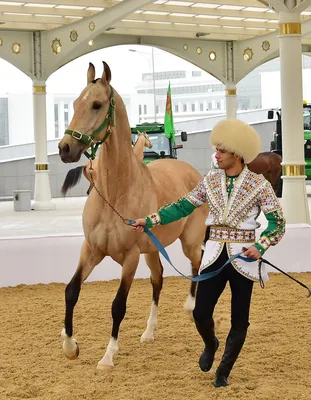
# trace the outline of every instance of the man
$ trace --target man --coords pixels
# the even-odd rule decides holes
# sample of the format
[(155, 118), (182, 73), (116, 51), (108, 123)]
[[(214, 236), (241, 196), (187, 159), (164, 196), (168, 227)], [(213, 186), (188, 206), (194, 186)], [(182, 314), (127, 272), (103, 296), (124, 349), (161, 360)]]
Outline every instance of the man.
[[(209, 239), (206, 243), (200, 270), (201, 274), (219, 270), (229, 258), (242, 251), (245, 257), (258, 260), (270, 246), (278, 243), (285, 231), (285, 222), (280, 205), (269, 182), (262, 176), (249, 171), (246, 165), (258, 155), (260, 148), (260, 139), (258, 134), (253, 128), (238, 120), (225, 120), (218, 123), (211, 132), (210, 141), (216, 152), (216, 158), (219, 169), (214, 169), (190, 192), (175, 203), (164, 206), (157, 212), (135, 222), (133, 226), (133, 231), (142, 232), (144, 226), (151, 228), (161, 224), (167, 224), (186, 216), (207, 201), (210, 212), (205, 224), (211, 227)], [(249, 262), (236, 258), (225, 266), (218, 274), (209, 279), (199, 282), (193, 314), (197, 329), (204, 342), (205, 347), (199, 360), (200, 369), (205, 372), (211, 369), (219, 343), (214, 330), (213, 312), (218, 300), (229, 280), (232, 295), (231, 306), (231, 329), (227, 338), (224, 354), (216, 372), (214, 386), (219, 387), (227, 386), (230, 372), (243, 346), (249, 325), (249, 315), (251, 298), (254, 281), (268, 280), (268, 276), (263, 267), (260, 272), (257, 262)], [(259, 225), (256, 220), (262, 210), (268, 222), (268, 226), (256, 242), (255, 230)]]

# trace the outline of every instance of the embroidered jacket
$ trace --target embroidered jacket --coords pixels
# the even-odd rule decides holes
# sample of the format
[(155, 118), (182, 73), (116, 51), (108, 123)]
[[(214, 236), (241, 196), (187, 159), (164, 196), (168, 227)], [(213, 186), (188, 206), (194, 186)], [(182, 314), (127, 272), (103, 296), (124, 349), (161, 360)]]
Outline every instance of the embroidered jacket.
[[(151, 228), (160, 224), (164, 225), (187, 216), (193, 212), (196, 208), (207, 202), (209, 207), (209, 214), (205, 224), (211, 226), (210, 238), (206, 243), (200, 271), (208, 267), (216, 261), (226, 244), (229, 257), (242, 251), (242, 247), (249, 247), (253, 244), (262, 255), (269, 247), (277, 244), (285, 233), (285, 221), (280, 204), (270, 183), (261, 175), (253, 173), (245, 166), (239, 176), (234, 178), (228, 178), (224, 170), (218, 169), (211, 170), (192, 191), (174, 203), (163, 206), (158, 212), (146, 217), (147, 227)], [(259, 280), (258, 262), (248, 263), (237, 258), (232, 264), (236, 270), (251, 280)], [(255, 242), (255, 229), (261, 225), (256, 221), (261, 211), (265, 214), (269, 226), (262, 233), (259, 239)], [(262, 266), (262, 277), (264, 281), (268, 279), (268, 275)]]

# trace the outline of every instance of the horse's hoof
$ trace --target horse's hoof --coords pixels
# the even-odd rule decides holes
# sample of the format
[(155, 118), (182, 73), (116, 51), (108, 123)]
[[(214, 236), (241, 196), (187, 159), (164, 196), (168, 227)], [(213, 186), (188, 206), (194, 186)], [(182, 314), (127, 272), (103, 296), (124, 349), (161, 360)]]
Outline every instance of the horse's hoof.
[(79, 354), (79, 347), (77, 341), (73, 339), (72, 341), (73, 343), (69, 345), (68, 344), (66, 341), (63, 344), (63, 350), (67, 359), (74, 360), (78, 358)]
[(63, 342), (63, 350), (67, 359), (74, 360), (78, 358), (79, 354), (79, 347), (77, 341), (73, 338), (68, 337), (63, 328), (61, 335), (64, 341)]
[(149, 343), (154, 341), (154, 330), (150, 329), (147, 328), (141, 336), (140, 341), (140, 343), (149, 342)]
[(152, 336), (142, 335), (140, 339), (140, 343), (150, 343), (154, 341), (154, 336)]
[(111, 366), (111, 364), (103, 364), (99, 362), (97, 365), (97, 370), (102, 370), (100, 371), (107, 370), (105, 371), (110, 370), (115, 367), (114, 366), (113, 362)]
[(189, 295), (186, 300), (184, 306), (184, 311), (189, 315), (189, 319), (192, 321), (194, 321), (193, 315), (193, 311), (195, 306), (195, 298), (193, 296)]

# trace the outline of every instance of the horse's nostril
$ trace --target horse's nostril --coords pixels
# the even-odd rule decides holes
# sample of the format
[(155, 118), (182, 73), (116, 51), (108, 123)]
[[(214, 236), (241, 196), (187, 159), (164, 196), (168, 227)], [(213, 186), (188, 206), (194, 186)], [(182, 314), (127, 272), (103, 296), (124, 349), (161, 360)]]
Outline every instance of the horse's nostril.
[(70, 152), (70, 148), (68, 144), (65, 144), (63, 148), (63, 152), (65, 153), (69, 153)]

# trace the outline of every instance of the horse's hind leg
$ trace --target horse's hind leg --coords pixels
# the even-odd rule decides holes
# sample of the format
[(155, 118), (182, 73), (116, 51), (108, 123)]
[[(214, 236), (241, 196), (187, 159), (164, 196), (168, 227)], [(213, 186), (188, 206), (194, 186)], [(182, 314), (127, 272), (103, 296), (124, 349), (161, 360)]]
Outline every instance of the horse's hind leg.
[(128, 294), (133, 281), (139, 260), (140, 253), (138, 248), (132, 250), (126, 254), (122, 263), (122, 276), (119, 288), (116, 296), (112, 304), (112, 315), (113, 323), (111, 337), (104, 356), (98, 363), (97, 369), (102, 369), (106, 367), (114, 367), (113, 358), (118, 350), (118, 339), (119, 329), (126, 312), (126, 306)]
[(158, 314), (158, 306), (160, 294), (162, 289), (163, 281), (163, 267), (160, 260), (158, 251), (154, 253), (150, 253), (145, 255), (146, 262), (150, 269), (151, 273), (151, 280), (153, 291), (151, 310), (147, 323), (146, 329), (141, 337), (141, 342), (150, 341), (154, 341), (154, 332), (157, 326), (158, 320), (157, 318)]
[[(191, 262), (192, 270), (192, 276), (197, 277), (200, 266), (202, 257), (202, 246), (203, 242), (199, 239), (194, 244), (192, 241), (189, 243), (184, 233), (180, 238), (182, 244), (182, 248), (185, 255)], [(191, 282), (189, 295), (188, 295), (184, 305), (184, 309), (189, 315), (191, 319), (193, 319), (192, 312), (194, 308), (195, 304), (195, 297), (197, 282)]]
[(79, 354), (79, 349), (77, 341), (72, 337), (73, 333), (73, 314), (74, 308), (78, 300), (82, 283), (90, 274), (96, 265), (104, 258), (103, 254), (94, 254), (86, 241), (83, 242), (78, 267), (73, 277), (67, 286), (65, 292), (66, 309), (65, 316), (65, 325), (62, 331), (63, 347), (64, 352), (67, 358), (72, 359), (72, 360), (77, 358)]

